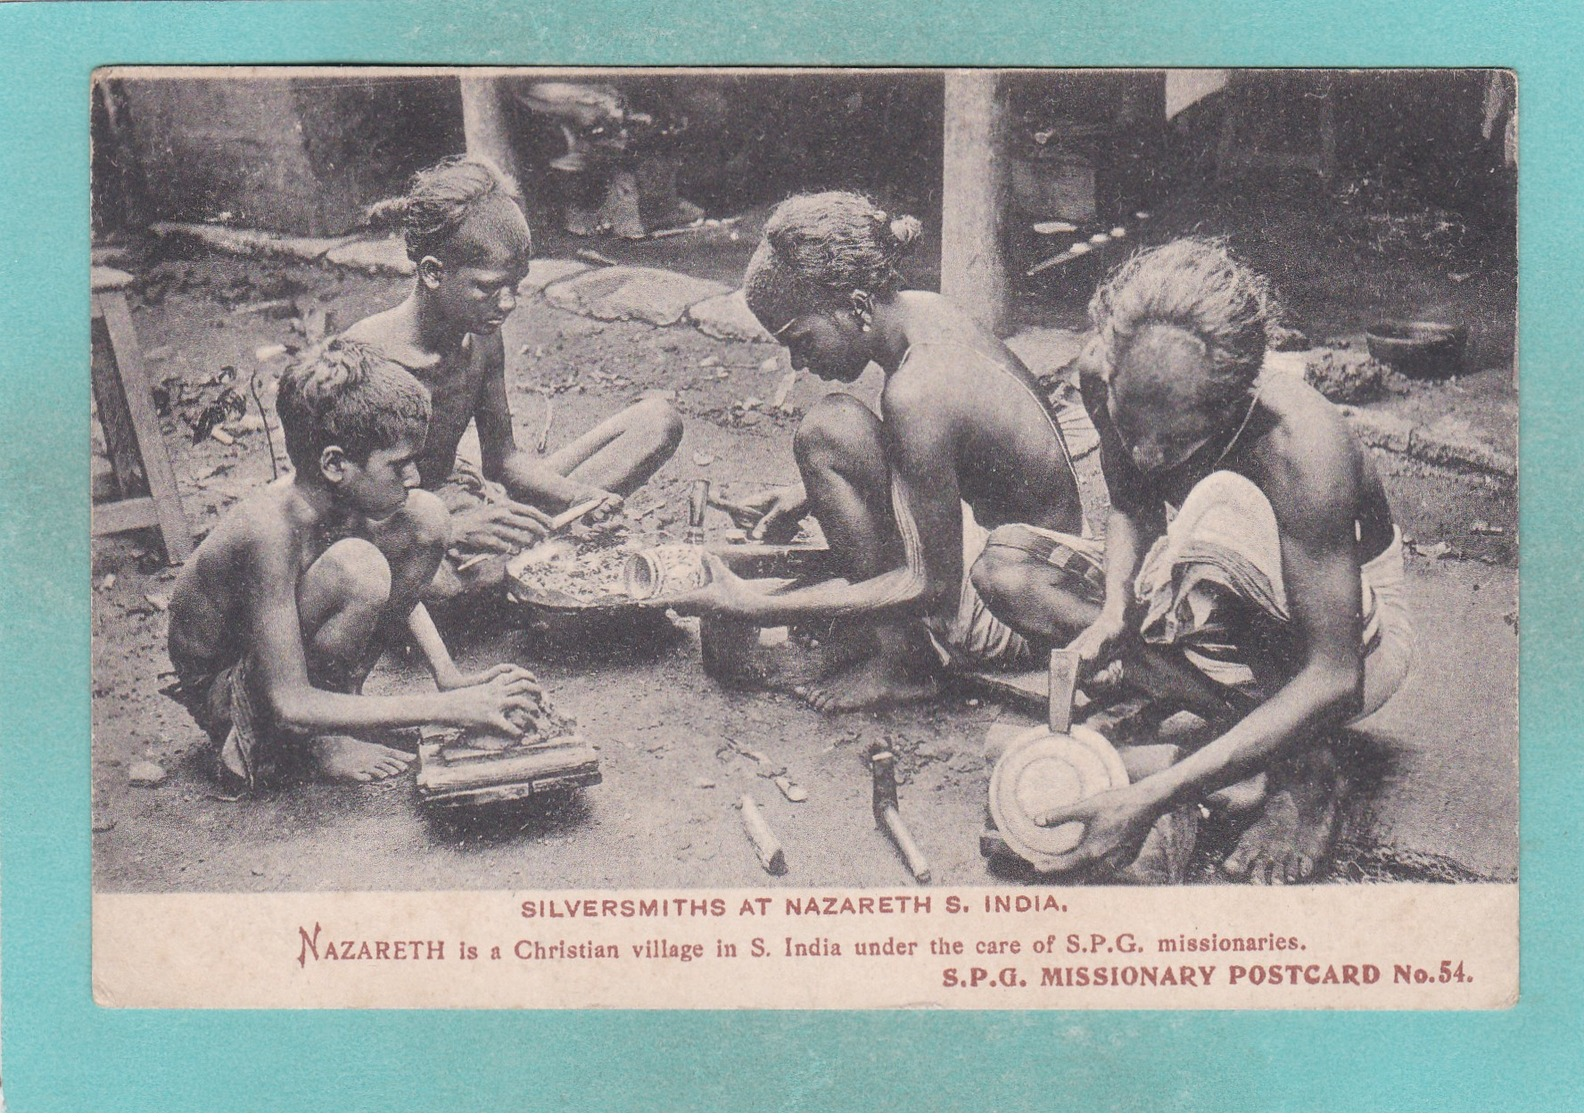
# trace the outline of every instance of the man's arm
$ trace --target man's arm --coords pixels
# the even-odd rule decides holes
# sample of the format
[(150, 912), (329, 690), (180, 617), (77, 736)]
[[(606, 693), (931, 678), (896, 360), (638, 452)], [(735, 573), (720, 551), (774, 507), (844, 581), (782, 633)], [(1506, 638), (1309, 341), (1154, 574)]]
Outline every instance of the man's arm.
[(300, 734), (349, 733), (435, 723), (514, 732), (505, 715), (509, 709), (528, 707), (527, 687), (503, 681), (499, 685), (428, 695), (378, 696), (351, 695), (316, 688), (309, 680), (296, 597), (299, 572), (295, 561), (296, 543), (283, 523), (257, 527), (244, 542), (247, 640), (266, 701), (281, 725)]
[(1095, 797), (1046, 816), (1047, 826), (1074, 820), (1085, 822), (1084, 839), (1056, 868), (1066, 870), (1092, 861), (1131, 859), (1156, 818), (1178, 804), (1191, 801), (1260, 771), (1304, 740), (1344, 724), (1360, 708), (1364, 669), (1361, 649), (1362, 597), (1353, 515), (1359, 485), (1357, 465), (1343, 450), (1309, 444), (1290, 454), (1266, 487), (1280, 530), (1284, 581), (1300, 665), (1290, 681), (1218, 738), (1176, 764), (1129, 787)]
[(595, 490), (560, 475), (535, 456), (521, 450), (516, 446), (504, 372), (504, 349), (500, 334), (481, 342), (489, 347), (483, 356), (486, 367), (474, 413), (480, 443), (482, 472), (486, 478), (502, 484), (513, 499), (541, 509), (559, 511), (593, 495)]
[(835, 579), (783, 594), (761, 595), (730, 574), (681, 603), (678, 611), (719, 613), (756, 620), (765, 625), (790, 624), (813, 618), (858, 614), (929, 615), (957, 600), (962, 580), (962, 511), (954, 457), (951, 421), (938, 399), (926, 398), (922, 392), (888, 392), (886, 396), (886, 452), (894, 487), (893, 510), (903, 545), (903, 564), (859, 583)]
[(1099, 617), (1069, 645), (1077, 653), (1086, 673), (1109, 662), (1128, 633), (1137, 612), (1133, 584), (1146, 551), (1164, 529), (1164, 520), (1159, 500), (1152, 500), (1137, 470), (1129, 458), (1107, 408), (1107, 386), (1102, 378), (1090, 372), (1080, 377), (1080, 392), (1099, 437), (1101, 466), (1110, 501), (1105, 542), (1105, 597)]
[(407, 617), (407, 630), (427, 662), (438, 689), (443, 691), (455, 688), (461, 676), (441, 636), (425, 606), (420, 602)]
[(542, 691), (532, 673), (515, 664), (497, 664), (481, 672), (466, 675), (458, 669), (447, 648), (426, 607), (421, 602), (414, 607), (407, 620), (407, 630), (429, 665), (432, 676), (439, 690), (447, 691), (485, 684), (499, 676), (509, 676), (508, 681), (520, 678), (530, 684), (529, 693), (541, 698)]

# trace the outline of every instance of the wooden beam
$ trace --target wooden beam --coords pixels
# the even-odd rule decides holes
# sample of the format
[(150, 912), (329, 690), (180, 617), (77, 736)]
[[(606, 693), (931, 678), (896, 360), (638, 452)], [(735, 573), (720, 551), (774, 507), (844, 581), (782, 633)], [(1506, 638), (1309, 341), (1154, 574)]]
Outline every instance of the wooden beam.
[(515, 181), (520, 181), (519, 167), (508, 124), (505, 95), (496, 77), (464, 76), (460, 80), (464, 134), (468, 156), (489, 161)]
[(942, 248), (941, 291), (986, 328), (998, 335), (1006, 321), (1007, 277), (1000, 244), (1008, 175), (1004, 150), (1004, 103), (997, 74), (991, 70), (950, 70), (945, 77)]
[(91, 535), (95, 537), (159, 525), (158, 511), (152, 496), (126, 498), (110, 503), (93, 505), (91, 509)]

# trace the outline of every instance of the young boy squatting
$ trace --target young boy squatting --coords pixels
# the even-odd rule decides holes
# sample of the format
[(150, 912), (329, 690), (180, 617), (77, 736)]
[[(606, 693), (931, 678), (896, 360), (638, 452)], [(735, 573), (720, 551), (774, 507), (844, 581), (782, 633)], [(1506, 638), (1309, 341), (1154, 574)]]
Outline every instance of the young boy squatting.
[[(527, 670), (503, 663), (473, 676), (458, 672), (419, 597), (434, 575), (446, 544), (448, 517), (438, 497), (415, 489), (430, 411), (428, 393), (407, 371), (360, 343), (340, 341), (282, 376), (276, 404), (293, 473), (261, 488), (228, 513), (178, 575), (169, 612), (169, 655), (178, 677), (175, 695), (209, 736), (221, 782), (250, 791), (285, 767), (307, 766), (328, 780), (366, 781), (397, 774), (414, 756), (376, 741), (394, 730), (434, 723), (515, 736), (511, 715), (530, 708), (539, 689)], [(381, 652), (404, 632), (424, 654), (441, 693), (372, 697), (359, 692)]]

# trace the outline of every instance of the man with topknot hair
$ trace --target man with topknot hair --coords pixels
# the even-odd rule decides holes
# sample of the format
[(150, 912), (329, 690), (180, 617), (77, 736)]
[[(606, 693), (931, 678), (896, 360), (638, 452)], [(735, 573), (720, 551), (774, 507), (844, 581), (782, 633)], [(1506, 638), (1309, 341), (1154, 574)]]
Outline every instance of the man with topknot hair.
[(1055, 552), (1082, 530), (1082, 514), (1076, 472), (1049, 402), (1019, 358), (961, 309), (936, 292), (906, 289), (899, 264), (922, 231), (917, 218), (890, 213), (860, 193), (833, 191), (789, 198), (772, 214), (744, 281), (748, 307), (788, 352), (791, 365), (838, 384), (852, 384), (873, 363), (885, 374), (876, 407), (848, 392), (832, 391), (809, 409), (792, 440), (800, 481), (744, 499), (745, 525), (755, 539), (787, 539), (806, 516), (815, 518), (831, 549), (831, 579), (766, 594), (715, 562), (711, 585), (674, 605), (678, 611), (771, 625), (800, 625), (827, 635), (819, 677), (797, 688), (817, 710), (834, 712), (929, 700), (938, 694), (942, 671), (1008, 665), (1033, 657), (1037, 650), (989, 613), (968, 575), (992, 532), (1014, 524)]

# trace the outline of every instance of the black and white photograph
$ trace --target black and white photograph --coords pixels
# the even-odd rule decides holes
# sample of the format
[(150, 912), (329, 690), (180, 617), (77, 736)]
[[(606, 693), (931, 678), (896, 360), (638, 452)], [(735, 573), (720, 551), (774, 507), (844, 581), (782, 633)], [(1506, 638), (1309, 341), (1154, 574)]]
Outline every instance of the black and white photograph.
[(1509, 70), (323, 69), (100, 69), (92, 82), (92, 875), (96, 894), (523, 892), (614, 895), (626, 890), (991, 889), (1008, 896), (1076, 886), (1510, 884), (1518, 877), (1517, 82)]

